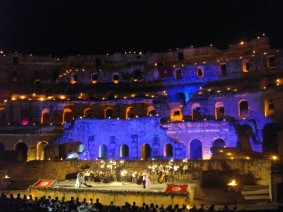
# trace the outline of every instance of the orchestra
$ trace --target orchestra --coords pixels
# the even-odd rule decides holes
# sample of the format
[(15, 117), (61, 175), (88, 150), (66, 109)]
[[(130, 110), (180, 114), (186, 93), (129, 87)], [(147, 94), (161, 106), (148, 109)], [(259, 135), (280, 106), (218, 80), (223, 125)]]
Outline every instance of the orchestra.
[(142, 169), (135, 171), (129, 171), (125, 168), (124, 164), (117, 164), (113, 162), (111, 166), (105, 166), (105, 161), (101, 162), (102, 166), (98, 167), (98, 166), (79, 171), (83, 182), (101, 182), (106, 184), (111, 183), (115, 181), (120, 182), (128, 182), (135, 183), (139, 185), (144, 185), (144, 175), (145, 171), (150, 177), (151, 181), (155, 181), (159, 183), (174, 181), (174, 176), (179, 169), (182, 176), (188, 173), (188, 163), (183, 163), (180, 168), (175, 164), (173, 160), (171, 160), (166, 164), (159, 163), (158, 165), (148, 166), (149, 170)]

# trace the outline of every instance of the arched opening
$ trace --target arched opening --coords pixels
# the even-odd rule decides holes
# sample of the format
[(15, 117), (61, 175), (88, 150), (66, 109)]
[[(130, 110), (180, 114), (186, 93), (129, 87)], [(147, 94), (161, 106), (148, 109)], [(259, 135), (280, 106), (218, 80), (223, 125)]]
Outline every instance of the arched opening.
[(27, 160), (27, 149), (28, 151), (27, 145), (23, 142), (18, 142), (15, 147), (15, 149), (17, 153), (17, 160), (23, 162)]
[(185, 93), (181, 92), (178, 92), (177, 95), (177, 101), (183, 103), (187, 102), (186, 101), (186, 98)]
[(164, 156), (167, 157), (172, 157), (173, 155), (173, 146), (171, 144), (167, 143), (166, 145), (165, 143), (164, 150)]
[(29, 114), (27, 109), (23, 109), (21, 112), (21, 125), (28, 125), (29, 123)]
[(201, 107), (199, 103), (194, 103), (192, 106), (192, 120), (200, 120), (201, 118)]
[(70, 83), (72, 84), (76, 84), (77, 83), (78, 75), (75, 73), (71, 75), (71, 79)]
[(4, 152), (5, 150), (5, 146), (1, 141), (0, 143), (0, 154)]
[(102, 159), (107, 159), (108, 157), (108, 149), (106, 145), (105, 144), (101, 144), (99, 147), (99, 158)]
[(124, 144), (121, 146), (120, 147), (120, 157), (124, 157), (122, 158), (126, 157), (129, 157), (129, 149), (128, 145)]
[(50, 114), (49, 109), (46, 108), (42, 110), (41, 119), (41, 124), (50, 124)]
[(177, 69), (176, 71), (175, 69), (175, 78), (178, 79), (182, 79), (182, 70), (181, 69)]
[(92, 84), (96, 84), (98, 79), (98, 74), (96, 73), (92, 73), (91, 76), (91, 82)]
[(278, 134), (279, 129), (277, 125), (273, 123), (268, 123), (270, 124), (265, 125), (262, 132), (263, 132), (263, 153), (269, 155), (273, 155), (273, 154), (277, 155), (279, 153), (278, 148), (278, 142), (277, 144), (278, 136), (277, 132)]
[(132, 107), (128, 107), (126, 110), (126, 119), (133, 118), (134, 118), (134, 111)]
[(73, 121), (72, 112), (72, 110), (68, 108), (65, 108), (63, 112), (63, 123), (69, 123)]
[(154, 106), (149, 106), (147, 109), (147, 116), (156, 116), (157, 114)]
[(246, 60), (242, 60), (242, 71), (245, 72), (249, 72), (250, 70), (250, 64), (248, 59), (244, 59)]
[(39, 142), (37, 145), (37, 150), (36, 159), (39, 160), (45, 160), (45, 149), (48, 144), (47, 142)]
[(136, 69), (134, 72), (133, 79), (133, 81), (137, 81), (141, 78), (142, 74), (141, 70), (140, 69)]
[(113, 109), (111, 108), (107, 108), (105, 111), (105, 118), (113, 118), (114, 116)]
[(273, 99), (267, 99), (266, 101), (265, 99), (264, 105), (265, 117), (271, 117), (273, 116), (275, 112), (274, 107)]
[(204, 70), (202, 66), (197, 66), (197, 76), (198, 78), (202, 78), (204, 75)]
[(119, 76), (117, 73), (113, 74), (112, 79), (112, 81), (115, 83), (113, 84), (118, 84), (119, 82)]
[(249, 114), (249, 105), (247, 101), (245, 100), (241, 100), (239, 103), (239, 107), (238, 105), (239, 111), (239, 117), (243, 118), (247, 118)]
[(220, 148), (224, 148), (226, 145), (224, 140), (219, 138), (215, 140), (214, 140), (212, 144), (212, 147)]
[(143, 144), (141, 148), (141, 159), (147, 160), (151, 155), (151, 148), (149, 144)]
[(170, 121), (174, 122), (177, 121), (181, 121), (183, 120), (183, 116), (181, 108), (173, 108), (172, 110), (171, 108), (170, 115)]
[(222, 120), (224, 117), (224, 104), (221, 102), (217, 102), (215, 105), (215, 119), (218, 120)]
[(5, 125), (5, 118), (6, 120), (5, 110), (6, 109), (2, 108), (0, 110), (0, 125)]
[(199, 140), (195, 139), (191, 141), (190, 144), (190, 158), (191, 160), (202, 159), (203, 155), (202, 157), (202, 144)]
[(86, 118), (92, 118), (93, 117), (92, 112), (90, 108), (88, 108), (84, 110), (84, 115), (82, 115)]

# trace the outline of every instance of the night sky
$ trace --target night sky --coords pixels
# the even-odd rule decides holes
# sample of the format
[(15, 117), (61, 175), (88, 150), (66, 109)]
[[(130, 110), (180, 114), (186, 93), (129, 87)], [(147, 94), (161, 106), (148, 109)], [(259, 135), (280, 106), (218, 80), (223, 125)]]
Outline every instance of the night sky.
[(212, 44), (221, 49), (225, 49), (229, 44), (254, 38), (265, 33), (270, 39), (273, 48), (283, 48), (283, 0), (185, 0), (126, 0), (100, 0), (29, 0), (0, 0), (0, 48), (6, 52), (16, 52), (27, 54), (63, 56), (68, 55), (101, 54), (130, 51), (154, 52), (191, 46), (204, 46)]

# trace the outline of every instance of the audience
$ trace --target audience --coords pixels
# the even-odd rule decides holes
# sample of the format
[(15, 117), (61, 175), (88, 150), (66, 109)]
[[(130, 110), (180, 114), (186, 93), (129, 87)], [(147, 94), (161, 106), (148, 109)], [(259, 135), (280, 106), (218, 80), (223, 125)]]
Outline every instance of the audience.
[(17, 194), (15, 198), (13, 194), (6, 195), (5, 193), (2, 193), (0, 199), (0, 211), (14, 212), (19, 211), (41, 211), (43, 212), (48, 211), (65, 212), (63, 211), (74, 212), (89, 212), (93, 211), (98, 212), (190, 212), (219, 211), (238, 211), (236, 205), (233, 209), (231, 205), (229, 209), (227, 205), (222, 208), (216, 209), (215, 205), (211, 204), (209, 207), (205, 208), (203, 204), (199, 207), (195, 205), (189, 208), (184, 204), (180, 208), (178, 204), (174, 205), (170, 204), (165, 208), (163, 204), (159, 205), (152, 203), (148, 204), (144, 203), (140, 206), (137, 206), (135, 201), (131, 205), (129, 202), (125, 202), (124, 205), (116, 206), (112, 200), (108, 206), (102, 204), (98, 197), (94, 203), (92, 197), (88, 202), (85, 197), (81, 202), (78, 197), (76, 198), (73, 197), (67, 202), (63, 196), (61, 200), (57, 197), (53, 200), (50, 195), (49, 197), (42, 196), (41, 198), (29, 196)]

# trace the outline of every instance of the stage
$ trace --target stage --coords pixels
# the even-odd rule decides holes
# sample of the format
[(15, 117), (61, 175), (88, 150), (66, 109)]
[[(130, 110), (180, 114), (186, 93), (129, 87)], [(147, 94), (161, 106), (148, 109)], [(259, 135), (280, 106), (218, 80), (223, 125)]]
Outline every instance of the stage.
[(117, 205), (123, 205), (127, 202), (131, 203), (135, 201), (137, 205), (141, 205), (144, 203), (148, 204), (152, 203), (162, 205), (160, 204), (167, 205), (171, 204), (173, 205), (177, 204), (181, 205), (186, 204), (191, 204), (193, 200), (194, 194), (194, 189), (196, 185), (193, 183), (176, 182), (172, 183), (163, 183), (161, 184), (153, 182), (151, 188), (143, 188), (143, 186), (135, 183), (129, 182), (112, 182), (108, 183), (98, 182), (85, 182), (92, 187), (90, 187), (83, 185), (79, 188), (75, 188), (75, 180), (67, 180), (63, 181), (53, 181), (50, 186), (42, 186), (38, 184), (29, 187), (31, 195), (40, 197), (43, 196), (49, 196), (49, 195), (53, 198), (58, 197), (60, 198), (65, 197), (66, 201), (72, 197), (76, 198), (79, 197), (81, 201), (85, 197), (88, 201), (90, 198), (94, 199), (98, 198), (102, 204), (107, 205), (112, 201)]

